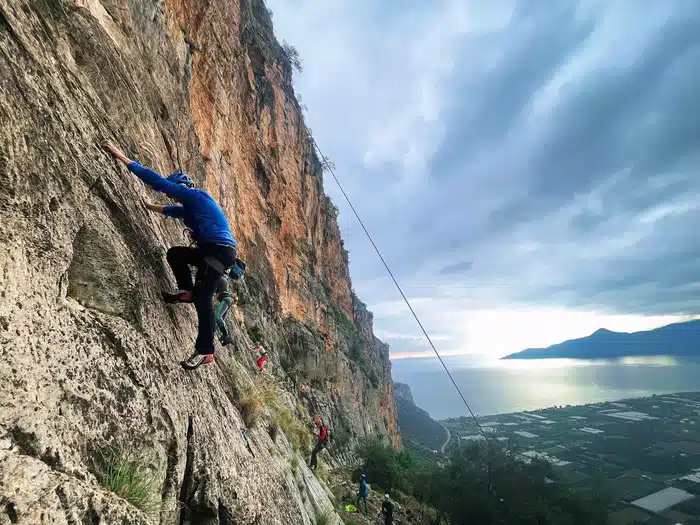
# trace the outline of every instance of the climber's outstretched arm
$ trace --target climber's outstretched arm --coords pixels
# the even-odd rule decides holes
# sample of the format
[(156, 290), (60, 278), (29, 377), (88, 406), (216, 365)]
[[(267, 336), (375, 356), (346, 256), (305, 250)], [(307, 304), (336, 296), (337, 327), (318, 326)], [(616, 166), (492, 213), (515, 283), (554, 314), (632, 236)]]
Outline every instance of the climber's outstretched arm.
[(130, 171), (145, 183), (157, 191), (163, 193), (172, 198), (183, 202), (187, 201), (192, 194), (193, 190), (183, 185), (177, 184), (161, 176), (154, 171), (126, 157), (110, 140), (103, 141), (103, 148), (120, 161), (125, 164)]

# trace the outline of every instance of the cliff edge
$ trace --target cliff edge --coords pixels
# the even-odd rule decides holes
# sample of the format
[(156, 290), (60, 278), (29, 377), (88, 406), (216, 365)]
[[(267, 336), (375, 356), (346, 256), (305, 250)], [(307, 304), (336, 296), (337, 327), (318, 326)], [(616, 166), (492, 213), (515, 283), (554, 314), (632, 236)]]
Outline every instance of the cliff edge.
[[(352, 460), (352, 444), (368, 436), (383, 436), (401, 448), (387, 346), (372, 335), (372, 315), (352, 292), (347, 259), (336, 220), (337, 211), (323, 192), (323, 168), (312, 147), (292, 86), (292, 61), (274, 37), (270, 14), (261, 0), (175, 0), (0, 0), (0, 214), (0, 405), (0, 523), (11, 523), (310, 524), (319, 512), (333, 512), (326, 488), (305, 466), (312, 429), (304, 427), (315, 413), (324, 416), (332, 432), (327, 463), (340, 465)], [(164, 257), (169, 245), (188, 244), (180, 223), (147, 212), (140, 204), (141, 196), (162, 204), (167, 201), (109, 159), (99, 144), (109, 137), (128, 155), (164, 174), (183, 169), (223, 207), (250, 272), (236, 287), (240, 305), (229, 320), (235, 344), (217, 350), (215, 362), (188, 374), (177, 363), (193, 349), (196, 319), (191, 305), (163, 305), (159, 290), (175, 285)], [(112, 458), (136, 458), (157, 489), (156, 508), (140, 507), (109, 485)], [(253, 343), (263, 341), (270, 353), (266, 375), (255, 375)]]

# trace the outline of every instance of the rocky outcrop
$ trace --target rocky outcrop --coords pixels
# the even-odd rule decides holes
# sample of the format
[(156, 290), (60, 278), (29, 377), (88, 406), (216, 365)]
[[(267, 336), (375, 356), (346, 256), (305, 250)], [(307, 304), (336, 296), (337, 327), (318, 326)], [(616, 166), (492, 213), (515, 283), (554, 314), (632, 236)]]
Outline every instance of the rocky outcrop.
[(407, 450), (416, 454), (430, 457), (449, 440), (449, 431), (438, 422), (432, 419), (429, 413), (416, 405), (409, 386), (401, 383), (394, 383), (395, 404), (401, 435), (405, 442)]
[(411, 404), (416, 405), (409, 385), (404, 383), (394, 382), (393, 387), (394, 385), (394, 391), (397, 398), (401, 398), (407, 401)]
[[(382, 435), (400, 448), (387, 347), (373, 336), (370, 313), (353, 295), (334, 208), (323, 192), (323, 169), (312, 147), (291, 84), (291, 64), (274, 37), (270, 16), (262, 1), (187, 0), (0, 0), (0, 215), (0, 354), (5, 364), (0, 371), (0, 523), (208, 523), (310, 524), (315, 513), (332, 509), (326, 490), (298, 457), (299, 443), (283, 425), (279, 433), (270, 400), (263, 400), (257, 426), (245, 423), (246, 401), (272, 391), (288, 413), (309, 423), (311, 413), (324, 415), (331, 430), (330, 463), (348, 461), (352, 443), (368, 435)], [(183, 168), (221, 204), (231, 222), (250, 272), (236, 288), (241, 301), (230, 322), (235, 344), (218, 350), (215, 363), (188, 375), (176, 363), (192, 350), (196, 317), (188, 305), (163, 305), (158, 292), (173, 285), (164, 257), (167, 246), (186, 243), (179, 223), (150, 214), (140, 206), (140, 197), (165, 202), (105, 155), (98, 144), (111, 137), (127, 154), (163, 173)], [(105, 489), (104, 450), (112, 449), (139, 456), (157, 488), (159, 507), (149, 514)], [(252, 346), (260, 340), (270, 349), (269, 374), (255, 378)], [(249, 426), (246, 442), (240, 429)]]

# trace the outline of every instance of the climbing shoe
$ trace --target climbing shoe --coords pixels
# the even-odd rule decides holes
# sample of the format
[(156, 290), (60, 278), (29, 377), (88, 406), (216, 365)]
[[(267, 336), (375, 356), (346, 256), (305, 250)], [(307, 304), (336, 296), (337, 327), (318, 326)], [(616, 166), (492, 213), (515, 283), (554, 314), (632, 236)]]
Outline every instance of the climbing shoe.
[(226, 346), (233, 343), (233, 338), (229, 335), (226, 336), (220, 339), (220, 341), (223, 346)]
[(193, 370), (197, 368), (203, 364), (208, 364), (213, 362), (213, 354), (200, 354), (196, 352), (186, 360), (182, 361), (180, 363), (183, 368), (187, 370)]
[(168, 303), (178, 303), (182, 302), (187, 303), (191, 303), (193, 299), (193, 292), (189, 290), (177, 290), (174, 292), (161, 292), (163, 299)]

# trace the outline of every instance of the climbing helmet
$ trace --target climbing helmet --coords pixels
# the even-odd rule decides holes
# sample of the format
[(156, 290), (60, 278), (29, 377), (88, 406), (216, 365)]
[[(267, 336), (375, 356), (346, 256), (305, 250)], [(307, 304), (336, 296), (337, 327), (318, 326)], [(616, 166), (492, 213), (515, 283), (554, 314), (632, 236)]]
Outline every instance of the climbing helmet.
[(167, 180), (176, 184), (184, 185), (189, 188), (194, 188), (194, 183), (190, 177), (186, 174), (180, 171), (173, 173), (167, 177)]

